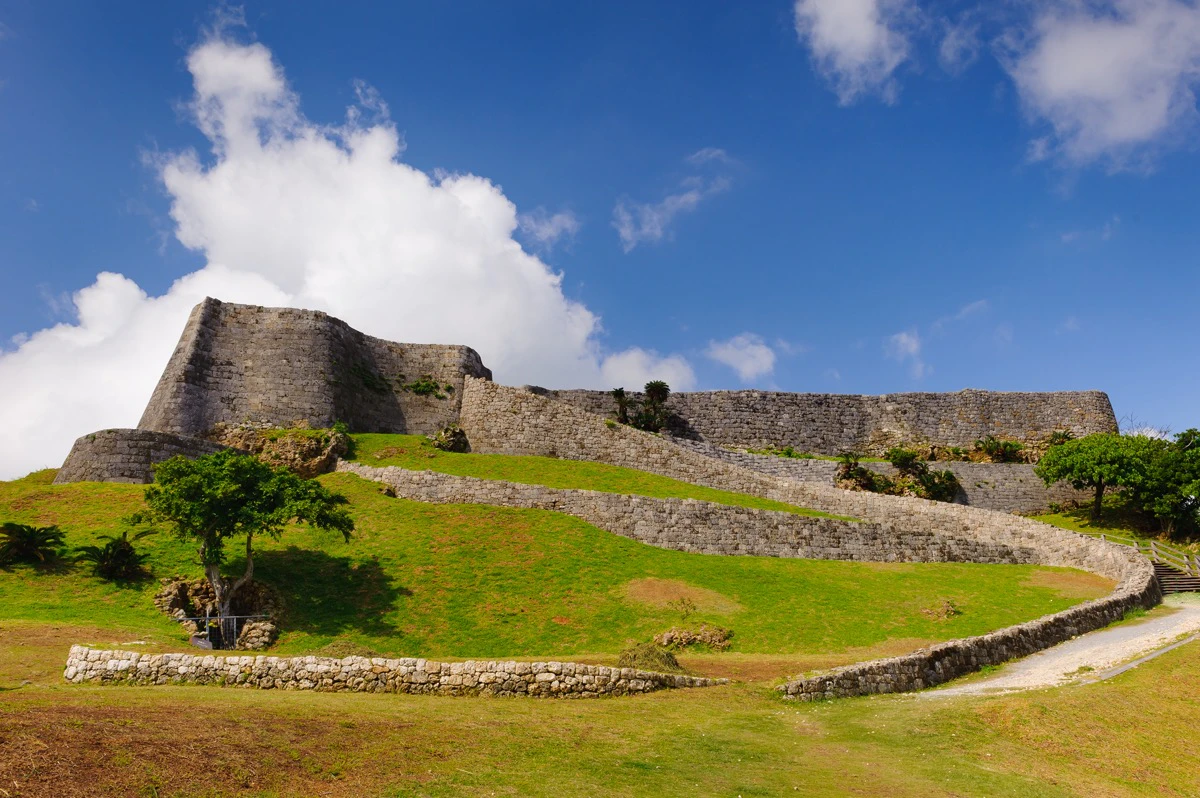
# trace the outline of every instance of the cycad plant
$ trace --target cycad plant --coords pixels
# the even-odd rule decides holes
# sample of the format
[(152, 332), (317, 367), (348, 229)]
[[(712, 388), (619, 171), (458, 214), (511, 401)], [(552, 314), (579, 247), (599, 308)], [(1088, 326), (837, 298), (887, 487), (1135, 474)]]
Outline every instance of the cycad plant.
[(41, 527), (10, 522), (6, 522), (0, 528), (0, 563), (25, 562), (46, 562), (56, 559), (65, 542), (63, 532), (56, 526)]
[(77, 548), (76, 561), (91, 563), (94, 573), (109, 580), (134, 579), (145, 574), (143, 566), (149, 555), (136, 551), (132, 543), (154, 533), (156, 530), (143, 530), (129, 537), (129, 530), (123, 530), (120, 536), (105, 535), (100, 537), (107, 541), (103, 546), (86, 546)]

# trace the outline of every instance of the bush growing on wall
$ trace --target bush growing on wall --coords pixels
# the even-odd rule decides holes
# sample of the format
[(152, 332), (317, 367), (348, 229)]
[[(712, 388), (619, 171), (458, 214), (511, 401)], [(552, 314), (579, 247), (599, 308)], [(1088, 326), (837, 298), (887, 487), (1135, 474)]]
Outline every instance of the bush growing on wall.
[(671, 415), (665, 404), (670, 395), (670, 389), (666, 381), (656, 380), (645, 384), (643, 398), (640, 403), (628, 396), (624, 388), (616, 388), (611, 391), (615, 404), (614, 414), (617, 421), (645, 431), (657, 433), (666, 427)]
[(836, 476), (837, 484), (848, 489), (861, 490), (892, 495), (905, 495), (945, 502), (954, 502), (962, 487), (952, 471), (932, 471), (917, 452), (903, 447), (894, 447), (885, 454), (885, 458), (897, 469), (897, 476), (893, 479), (864, 467), (859, 462), (857, 455), (850, 453), (843, 454)]

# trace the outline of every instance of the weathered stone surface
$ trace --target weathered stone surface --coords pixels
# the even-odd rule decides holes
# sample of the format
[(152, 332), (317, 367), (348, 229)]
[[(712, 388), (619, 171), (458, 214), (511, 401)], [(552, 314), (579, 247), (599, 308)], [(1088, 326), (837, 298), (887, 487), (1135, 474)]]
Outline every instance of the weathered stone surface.
[(705, 687), (723, 684), (729, 680), (561, 662), (468, 661), (461, 663), (443, 663), (421, 659), (348, 657), (341, 659), (317, 657), (222, 656), (181, 654), (148, 654), (74, 646), (70, 649), (63, 677), (70, 683), (129, 683), (142, 685), (188, 683), (264, 689), (309, 690), (324, 692), (365, 692), (577, 698), (626, 695), (653, 692), (663, 689)]
[(177, 455), (195, 457), (216, 452), (227, 447), (206, 440), (140, 429), (110, 429), (89, 434), (78, 438), (54, 480), (55, 484), (88, 481), (146, 484), (153, 480), (152, 465)]
[[(948, 642), (909, 657), (851, 666), (820, 682), (826, 696), (905, 691), (938, 684), (990, 663), (1039, 650), (1117, 620), (1131, 607), (1151, 607), (1162, 599), (1149, 561), (1127, 548), (1015, 516), (966, 506), (842, 490), (827, 485), (790, 481), (690, 451), (663, 438), (619, 425), (607, 425), (601, 417), (547, 397), (470, 378), (466, 382), (461, 422), (475, 451), (538, 455), (597, 461), (644, 470), (711, 487), (747, 493), (866, 521), (852, 528), (857, 536), (875, 524), (899, 541), (914, 535), (917, 553), (926, 547), (921, 537), (931, 535), (998, 546), (1025, 553), (1037, 564), (1079, 568), (1111, 578), (1119, 583), (1110, 595), (1040, 619), (977, 638)], [(819, 691), (811, 680), (796, 680), (783, 688), (792, 697), (816, 696)], [(1014, 559), (979, 560), (1011, 563)]]
[[(464, 375), (490, 379), (491, 374), (474, 350), (463, 346), (394, 343), (365, 335), (322, 312), (224, 303), (210, 298), (196, 306), (141, 420), (139, 428), (204, 438), (219, 425), (255, 424), (288, 428), (300, 421), (314, 428), (328, 428), (339, 419), (355, 431), (430, 434), (457, 420)], [(448, 389), (437, 395), (419, 395), (403, 386), (426, 376)]]
[[(1029, 464), (1011, 463), (936, 462), (929, 465), (932, 469), (953, 471), (963, 488), (962, 503), (975, 507), (1012, 513), (1032, 514), (1047, 511), (1053, 503), (1062, 505), (1090, 501), (1092, 493), (1074, 489), (1064, 481), (1047, 487)], [(830, 460), (788, 458), (734, 451), (701, 441), (679, 438), (670, 438), (676, 445), (742, 467), (795, 481), (833, 485), (838, 463)], [(863, 462), (864, 467), (892, 477), (897, 471), (888, 463)]]
[[(894, 445), (935, 445), (971, 448), (976, 440), (989, 435), (1018, 441), (1037, 449), (1054, 430), (1067, 430), (1079, 437), (1092, 433), (1117, 431), (1117, 422), (1107, 395), (1098, 391), (1060, 392), (1001, 392), (966, 390), (955, 393), (904, 393), (875, 396), (793, 393), (742, 390), (673, 393), (666, 404), (682, 423), (679, 430), (714, 444), (756, 449), (791, 446), (798, 450), (833, 456), (851, 450), (863, 455), (878, 456)], [(605, 391), (530, 389), (600, 416), (611, 416), (615, 400)]]

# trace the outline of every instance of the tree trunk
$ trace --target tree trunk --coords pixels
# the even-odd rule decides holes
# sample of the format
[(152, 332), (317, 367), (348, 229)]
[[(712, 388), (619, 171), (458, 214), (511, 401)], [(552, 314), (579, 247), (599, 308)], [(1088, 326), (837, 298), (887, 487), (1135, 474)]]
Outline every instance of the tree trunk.
[(205, 569), (207, 578), (214, 592), (222, 638), (222, 648), (231, 649), (236, 647), (237, 638), (236, 619), (230, 618), (233, 599), (240, 588), (253, 578), (252, 535), (248, 535), (246, 543), (246, 567), (243, 575), (231, 584), (220, 572), (219, 566), (215, 564), (207, 565)]
[(1097, 482), (1095, 496), (1091, 512), (1091, 517), (1093, 521), (1098, 521), (1101, 515), (1103, 497), (1105, 488), (1103, 480)]

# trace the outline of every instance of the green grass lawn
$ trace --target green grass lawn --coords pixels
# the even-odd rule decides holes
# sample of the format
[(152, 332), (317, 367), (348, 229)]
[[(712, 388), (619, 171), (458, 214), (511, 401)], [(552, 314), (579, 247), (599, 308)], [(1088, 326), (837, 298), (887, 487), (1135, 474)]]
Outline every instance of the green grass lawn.
[[(1106, 497), (1099, 519), (1092, 519), (1090, 505), (1039, 515), (1031, 516), (1036, 520), (1066, 529), (1094, 536), (1103, 534), (1116, 537), (1144, 541), (1159, 539), (1160, 530), (1148, 525), (1144, 516), (1127, 508), (1121, 501), (1119, 496)], [(1200, 552), (1200, 541), (1183, 541), (1171, 540), (1170, 545), (1187, 551)]]
[[(642, 640), (683, 621), (669, 602), (687, 596), (698, 608), (686, 623), (714, 622), (735, 632), (732, 656), (792, 656), (854, 659), (874, 648), (912, 649), (924, 642), (977, 634), (1053, 612), (1108, 591), (1110, 583), (1080, 572), (1024, 566), (969, 564), (884, 564), (701, 555), (656, 549), (597, 529), (571, 517), (551, 512), (470, 505), (435, 505), (387, 498), (373, 483), (348, 474), (332, 474), (320, 479), (349, 498), (358, 529), (351, 543), (304, 527), (289, 528), (281, 541), (257, 543), (256, 577), (280, 589), (288, 610), (277, 654), (308, 653), (334, 642), (360, 645), (384, 654), (453, 657), (613, 655), (632, 640)], [(180, 640), (179, 629), (151, 606), (157, 580), (121, 588), (94, 577), (83, 567), (41, 570), (18, 565), (0, 572), (0, 619), (117, 627), (136, 635)], [(89, 543), (140, 507), (143, 487), (108, 483), (49, 484), (54, 472), (40, 473), (0, 485), (0, 519), (62, 526), (72, 547)], [(164, 533), (142, 541), (155, 576), (200, 576), (191, 546)], [(963, 614), (942, 621), (928, 615), (948, 598)], [(796, 672), (790, 659), (764, 678)]]
[(740, 685), (590, 701), (568, 701), (260, 691), (194, 687), (74, 687), (61, 684), (62, 645), (96, 631), (0, 622), (0, 685), (28, 677), (31, 685), (0, 692), (0, 786), (10, 796), (152, 796), (159, 798), (322, 796), (365, 798), (488, 796), (770, 796), (926, 798), (1109, 798), (1195, 795), (1200, 752), (1195, 743), (1200, 721), (1200, 644), (1187, 645), (1106, 682), (992, 697), (964, 697), (935, 701), (889, 696), (811, 704), (786, 703), (766, 688)]
[(411, 470), (427, 470), (454, 475), (538, 485), (561, 489), (583, 489), (609, 493), (641, 495), (658, 498), (688, 498), (729, 505), (826, 517), (830, 514), (758, 497), (700, 486), (647, 472), (601, 463), (536, 456), (449, 453), (435, 449), (424, 436), (385, 434), (355, 434), (353, 459), (366, 465), (379, 466), (395, 466)]

